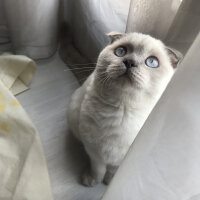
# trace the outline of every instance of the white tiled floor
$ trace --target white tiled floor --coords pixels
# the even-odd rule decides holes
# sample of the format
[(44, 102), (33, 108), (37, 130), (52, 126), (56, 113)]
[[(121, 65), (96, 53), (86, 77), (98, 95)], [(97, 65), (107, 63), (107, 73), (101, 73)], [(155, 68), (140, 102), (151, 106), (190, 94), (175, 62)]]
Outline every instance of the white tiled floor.
[(37, 71), (35, 76), (31, 85), (31, 89), (17, 96), (18, 99), (22, 104), (38, 130), (41, 138), (49, 172), (51, 181), (54, 198), (56, 200), (100, 200), (106, 188), (103, 184), (99, 185), (93, 188), (89, 188), (82, 186), (79, 182), (79, 178), (87, 162), (87, 157), (84, 152), (82, 147), (69, 133), (67, 129), (66, 114), (67, 105), (70, 97), (73, 92), (79, 85), (72, 73), (56, 54), (55, 56), (47, 60), (39, 61), (37, 64)]

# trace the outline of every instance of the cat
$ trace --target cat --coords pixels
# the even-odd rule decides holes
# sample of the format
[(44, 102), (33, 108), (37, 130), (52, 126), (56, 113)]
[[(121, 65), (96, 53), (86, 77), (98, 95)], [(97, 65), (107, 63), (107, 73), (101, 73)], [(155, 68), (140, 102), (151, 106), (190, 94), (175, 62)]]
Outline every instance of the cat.
[(82, 184), (88, 186), (93, 186), (101, 182), (108, 184), (125, 156), (128, 150), (151, 111), (163, 92), (174, 73), (177, 66), (182, 57), (181, 53), (164, 45), (161, 41), (145, 34), (137, 33), (124, 33), (112, 32), (108, 34), (111, 43), (103, 49), (98, 58), (96, 68), (80, 88), (75, 91), (71, 98), (68, 110), (68, 120), (69, 128), (73, 133), (83, 144), (86, 151), (90, 158), (90, 170), (86, 171), (82, 177)]

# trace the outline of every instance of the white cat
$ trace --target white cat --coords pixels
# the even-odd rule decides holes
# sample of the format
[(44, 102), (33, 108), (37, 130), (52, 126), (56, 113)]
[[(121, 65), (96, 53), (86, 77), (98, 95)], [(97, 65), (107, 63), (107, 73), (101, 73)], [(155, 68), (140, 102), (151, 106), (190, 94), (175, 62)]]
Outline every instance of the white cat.
[(100, 54), (98, 60), (95, 70), (80, 88), (76, 90), (72, 97), (68, 111), (68, 123), (71, 130), (74, 134), (83, 144), (90, 158), (91, 169), (83, 175), (82, 183), (88, 186), (92, 186), (104, 180), (108, 184), (117, 168), (120, 164), (139, 131), (170, 80), (181, 57), (180, 53), (165, 46), (162, 42), (147, 35), (137, 33), (121, 34), (114, 31), (107, 35), (111, 38), (111, 44), (106, 47)]

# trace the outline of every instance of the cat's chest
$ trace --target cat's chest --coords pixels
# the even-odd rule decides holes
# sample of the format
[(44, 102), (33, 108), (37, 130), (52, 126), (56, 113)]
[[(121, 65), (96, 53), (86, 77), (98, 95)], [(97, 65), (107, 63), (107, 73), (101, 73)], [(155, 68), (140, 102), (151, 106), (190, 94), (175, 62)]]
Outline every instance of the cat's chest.
[(100, 126), (104, 128), (115, 128), (119, 130), (120, 129), (136, 129), (139, 125), (141, 121), (143, 118), (143, 111), (136, 108), (135, 109), (131, 109), (124, 107), (126, 106), (121, 106), (119, 109), (115, 110), (110, 110), (110, 113), (109, 110), (101, 110), (101, 111), (97, 113), (96, 117), (98, 121)]
[(140, 108), (130, 108), (126, 106), (122, 105), (120, 107), (116, 108), (111, 106), (99, 105), (91, 106), (90, 104), (90, 107), (84, 108), (88, 111), (83, 113), (85, 113), (86, 122), (88, 120), (90, 127), (95, 126), (101, 131), (103, 131), (116, 132), (114, 133), (125, 131), (130, 131), (134, 132), (139, 130), (145, 119), (146, 113), (145, 115), (145, 110)]

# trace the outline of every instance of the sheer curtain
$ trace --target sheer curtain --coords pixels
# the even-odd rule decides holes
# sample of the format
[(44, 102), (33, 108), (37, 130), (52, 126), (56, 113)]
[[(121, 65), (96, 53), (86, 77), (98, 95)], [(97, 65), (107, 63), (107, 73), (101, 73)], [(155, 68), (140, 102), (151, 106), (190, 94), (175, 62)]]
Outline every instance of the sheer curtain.
[[(12, 50), (14, 53), (26, 55), (34, 59), (45, 58), (50, 56), (56, 51), (57, 47), (57, 36), (58, 18), (59, 4), (59, 0), (50, 0), (46, 1), (42, 0), (19, 0), (15, 1), (11, 0), (0, 0), (0, 49), (5, 50)], [(10, 47), (9, 42), (10, 42), (12, 47)]]
[(122, 32), (125, 32), (130, 0), (77, 0), (73, 1), (67, 0), (62, 0), (64, 7), (64, 20), (69, 24), (72, 34), (72, 39), (74, 45), (81, 54), (83, 56), (90, 62), (96, 62), (98, 56), (100, 51), (108, 44), (109, 40), (106, 34), (114, 30)]
[(140, 32), (148, 34), (160, 39), (166, 43), (166, 44), (179, 50), (185, 54), (197, 35), (200, 29), (200, 1), (194, 0), (169, 0), (165, 1), (163, 0), (159, 1), (155, 0), (132, 0), (130, 7), (129, 14), (126, 31), (129, 32)]
[(139, 0), (132, 0), (128, 20), (127, 31), (138, 31), (150, 34), (162, 39), (166, 44), (176, 48), (183, 52), (185, 56), (177, 71), (169, 85), (147, 120), (137, 137), (124, 161), (120, 167), (103, 198), (103, 200), (108, 200), (112, 199), (119, 200), (196, 200), (200, 200), (200, 128), (199, 124), (200, 116), (200, 69), (199, 65), (200, 45), (200, 1), (195, 0), (171, 1), (159, 1), (151, 0), (147, 1)]

